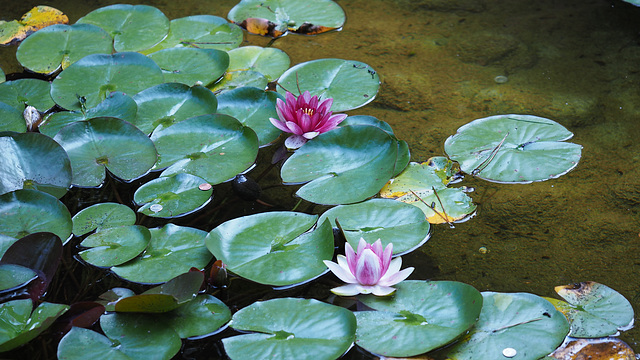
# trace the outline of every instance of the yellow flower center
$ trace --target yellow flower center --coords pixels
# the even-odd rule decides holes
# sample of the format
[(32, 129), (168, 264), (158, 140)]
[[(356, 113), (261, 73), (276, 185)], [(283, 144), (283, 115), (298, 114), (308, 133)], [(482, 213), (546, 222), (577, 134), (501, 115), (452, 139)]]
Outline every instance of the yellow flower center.
[(315, 110), (310, 108), (306, 108), (302, 109), (303, 112), (308, 115), (311, 116), (314, 114)]

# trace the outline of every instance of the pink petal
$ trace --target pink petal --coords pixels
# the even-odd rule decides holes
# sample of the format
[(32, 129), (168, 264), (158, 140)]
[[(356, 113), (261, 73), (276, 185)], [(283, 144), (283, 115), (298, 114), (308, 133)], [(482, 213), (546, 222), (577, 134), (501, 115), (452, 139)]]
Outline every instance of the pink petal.
[(357, 257), (351, 245), (347, 242), (345, 244), (345, 255), (347, 263), (351, 273), (354, 274), (355, 272), (357, 261)]
[(357, 249), (357, 254), (359, 254), (366, 248), (368, 244), (364, 239), (365, 238), (360, 238), (359, 243)]
[(381, 239), (377, 239), (370, 247), (377, 257), (383, 260), (383, 250), (382, 246)]
[(308, 131), (313, 130), (311, 119), (309, 115), (305, 113), (300, 109), (299, 109), (297, 113), (297, 123), (300, 127), (302, 129), (303, 133)]
[(380, 259), (372, 250), (367, 248), (363, 252), (358, 254), (358, 261), (356, 265), (356, 270), (354, 275), (360, 284), (365, 285), (374, 285), (378, 283), (382, 274), (381, 272), (382, 266)]
[(287, 121), (285, 125), (291, 130), (288, 131), (297, 135), (302, 135), (304, 132), (297, 123), (296, 123), (292, 121)]
[(383, 274), (386, 273), (389, 267), (392, 257), (393, 246), (392, 243), (390, 243), (385, 247), (384, 252), (382, 255), (383, 269)]
[(338, 114), (332, 116), (323, 122), (322, 122), (317, 126), (316, 127), (316, 131), (323, 133), (332, 130), (338, 126), (338, 124), (342, 122), (347, 116), (346, 114)]
[(319, 100), (317, 96), (312, 96), (308, 104), (309, 108), (313, 109), (317, 109), (318, 108), (318, 104)]
[(284, 145), (289, 149), (290, 149), (294, 150), (299, 148), (305, 144), (307, 140), (303, 136), (294, 134), (286, 139)]
[(331, 293), (332, 292), (337, 295), (344, 296), (352, 296), (356, 295), (360, 293), (359, 286), (356, 284), (347, 284), (349, 285), (345, 285), (331, 289)]
[(318, 106), (317, 111), (321, 113), (325, 113), (329, 111), (331, 107), (333, 102), (333, 98), (330, 98), (326, 99)]
[(333, 262), (327, 260), (323, 260), (324, 264), (328, 267), (331, 272), (341, 280), (346, 283), (357, 283), (356, 279), (347, 268), (345, 268)]
[(287, 132), (291, 132), (291, 130), (282, 122), (276, 119), (272, 118), (269, 118), (270, 122), (277, 128), (283, 131)]

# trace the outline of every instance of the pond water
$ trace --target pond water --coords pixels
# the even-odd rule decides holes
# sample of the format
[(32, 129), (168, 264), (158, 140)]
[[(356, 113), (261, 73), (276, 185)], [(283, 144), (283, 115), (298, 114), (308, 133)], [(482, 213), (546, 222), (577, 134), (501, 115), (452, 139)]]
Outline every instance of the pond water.
[[(433, 226), (431, 238), (421, 249), (403, 257), (405, 265), (417, 267), (411, 279), (454, 280), (469, 283), (481, 291), (524, 292), (555, 297), (554, 286), (590, 280), (604, 284), (623, 294), (640, 312), (640, 221), (640, 66), (640, 9), (620, 1), (590, 0), (544, 1), (456, 0), (337, 0), (348, 16), (342, 31), (316, 36), (285, 36), (272, 45), (288, 53), (293, 64), (320, 58), (352, 59), (367, 63), (381, 75), (381, 91), (373, 102), (348, 114), (372, 115), (389, 123), (398, 137), (408, 141), (413, 161), (424, 162), (430, 157), (444, 155), (443, 142), (462, 125), (485, 116), (513, 113), (543, 116), (561, 123), (576, 135), (571, 141), (583, 145), (583, 156), (576, 169), (557, 179), (526, 185), (495, 184), (467, 176), (462, 184), (476, 188), (471, 195), (479, 207), (475, 217), (450, 229), (447, 225)], [(99, 0), (75, 1), (0, 1), (3, 20), (18, 18), (33, 6), (47, 4), (66, 12), (72, 22), (95, 8), (119, 2)], [(127, 1), (158, 6), (170, 19), (197, 14), (225, 16), (237, 1)], [(8, 74), (22, 71), (15, 59), (15, 47), (0, 48), (0, 67)], [(640, 331), (636, 327), (622, 336), (636, 351), (640, 350)], [(245, 34), (245, 44), (265, 46), (269, 39)]]

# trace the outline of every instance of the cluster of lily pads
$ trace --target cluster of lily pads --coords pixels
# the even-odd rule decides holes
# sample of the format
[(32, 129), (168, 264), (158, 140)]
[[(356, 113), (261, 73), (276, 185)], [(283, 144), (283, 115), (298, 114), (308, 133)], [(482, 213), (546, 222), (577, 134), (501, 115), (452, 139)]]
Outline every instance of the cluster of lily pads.
[[(333, 296), (310, 299), (277, 296), (277, 292), (313, 282), (327, 273), (326, 264), (345, 241), (355, 248), (362, 237), (367, 243), (393, 244), (394, 257), (415, 250), (429, 240), (431, 224), (464, 222), (476, 209), (464, 186), (453, 187), (465, 174), (500, 183), (525, 183), (551, 179), (565, 174), (578, 164), (582, 146), (564, 141), (573, 135), (556, 121), (529, 115), (502, 115), (471, 121), (445, 142), (446, 157), (436, 157), (420, 163), (410, 162), (409, 144), (395, 136), (390, 124), (370, 116), (349, 116), (335, 129), (319, 134), (290, 154), (282, 146), (281, 131), (268, 120), (277, 117), (276, 104), (288, 92), (307, 91), (323, 99), (333, 99), (332, 112), (345, 112), (374, 100), (381, 82), (373, 67), (355, 60), (321, 59), (290, 66), (288, 55), (273, 47), (241, 46), (244, 30), (277, 38), (289, 32), (314, 34), (342, 27), (344, 11), (332, 1), (242, 0), (229, 14), (230, 21), (209, 14), (170, 20), (157, 8), (143, 5), (112, 5), (92, 11), (72, 25), (58, 24), (38, 30), (20, 43), (16, 57), (28, 71), (41, 74), (42, 78), (24, 78), (0, 83), (0, 293), (0, 351), (8, 351), (29, 342), (55, 323), (68, 324), (56, 350), (60, 359), (101, 358), (170, 359), (181, 350), (182, 340), (209, 337), (229, 327), (238, 331), (222, 339), (225, 353), (232, 359), (264, 358), (337, 359), (355, 345), (377, 355), (400, 357), (418, 355), (451, 344), (445, 351), (450, 359), (537, 359), (554, 351), (568, 335), (580, 338), (605, 337), (629, 326), (634, 313), (627, 299), (604, 285), (589, 282), (557, 289), (566, 302), (524, 293), (480, 292), (469, 285), (450, 281), (407, 280), (397, 284), (391, 296), (360, 295), (348, 305)], [(308, 203), (332, 207), (320, 214), (291, 211), (270, 211), (233, 218), (211, 229), (175, 225), (170, 221), (208, 208), (217, 185), (249, 176), (261, 152), (273, 151), (283, 184), (297, 187), (295, 196)], [(58, 268), (63, 247), (78, 246), (77, 260), (108, 271), (129, 283), (148, 285), (140, 295), (125, 287), (115, 287), (87, 304), (57, 304), (41, 301)], [(232, 313), (226, 304), (212, 295), (221, 286), (233, 293), (233, 283), (222, 281), (226, 273), (274, 288), (266, 301), (257, 301)], [(99, 202), (65, 196), (70, 188), (99, 188), (113, 179), (124, 183), (151, 178), (134, 190), (133, 203)], [(164, 223), (152, 229), (140, 224), (149, 217)], [(71, 216), (69, 203), (84, 208)]]

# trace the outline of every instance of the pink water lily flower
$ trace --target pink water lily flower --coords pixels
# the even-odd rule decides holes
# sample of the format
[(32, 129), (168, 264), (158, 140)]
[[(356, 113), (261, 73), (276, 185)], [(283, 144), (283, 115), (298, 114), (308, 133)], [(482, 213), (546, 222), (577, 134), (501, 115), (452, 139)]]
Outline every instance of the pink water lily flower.
[(345, 246), (345, 256), (337, 255), (337, 263), (325, 260), (325, 264), (338, 278), (348, 284), (330, 290), (335, 294), (343, 296), (351, 296), (359, 294), (370, 294), (384, 296), (392, 294), (396, 290), (392, 286), (404, 280), (413, 272), (414, 268), (410, 267), (400, 271), (402, 259), (398, 257), (392, 260), (392, 243), (388, 244), (384, 250), (380, 239), (372, 244), (369, 244), (361, 237), (356, 253), (348, 242)]
[(271, 123), (280, 130), (293, 134), (285, 140), (285, 146), (290, 149), (296, 149), (302, 146), (306, 141), (315, 137), (320, 134), (336, 128), (338, 124), (344, 120), (347, 116), (346, 114), (339, 114), (333, 115), (330, 109), (333, 102), (332, 98), (325, 99), (321, 103), (317, 95), (312, 97), (308, 91), (306, 91), (296, 98), (292, 93), (286, 91), (285, 102), (277, 98), (276, 108), (279, 119), (270, 118)]

